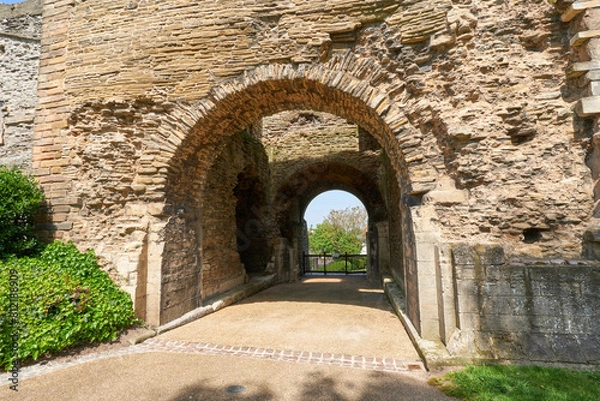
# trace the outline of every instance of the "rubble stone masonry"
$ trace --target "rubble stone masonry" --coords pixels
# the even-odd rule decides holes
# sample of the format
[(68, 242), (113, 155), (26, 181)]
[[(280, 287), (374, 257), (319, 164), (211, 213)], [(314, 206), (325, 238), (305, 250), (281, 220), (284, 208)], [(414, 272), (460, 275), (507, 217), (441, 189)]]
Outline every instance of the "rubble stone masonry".
[[(369, 210), (370, 273), (374, 279), (392, 277), (404, 291), (406, 312), (419, 337), (441, 346), (450, 357), (600, 364), (597, 352), (585, 360), (555, 345), (561, 337), (589, 349), (598, 336), (590, 319), (598, 320), (599, 300), (584, 282), (596, 283), (600, 243), (600, 177), (600, 1), (490, 0), (230, 0), (208, 1), (172, 0), (43, 0), (41, 50), (37, 50), (38, 15), (30, 9), (0, 8), (0, 122), (5, 141), (0, 147), (0, 161), (31, 169), (43, 187), (51, 208), (40, 230), (47, 238), (71, 239), (81, 248), (93, 248), (112, 277), (135, 298), (136, 312), (152, 325), (163, 324), (199, 306), (208, 298), (243, 282), (252, 274), (276, 274), (280, 281), (295, 279), (306, 234), (301, 215), (312, 198), (327, 189), (344, 189), (357, 195)], [(548, 324), (549, 308), (565, 301), (562, 324)], [(508, 338), (498, 316), (514, 325), (527, 320), (517, 335)], [(464, 249), (499, 250), (493, 262)], [(505, 340), (520, 351), (490, 350), (490, 345)], [(515, 295), (514, 310), (501, 308), (510, 288)], [(29, 142), (37, 84), (37, 107), (32, 150)], [(589, 308), (572, 306), (574, 288)], [(565, 327), (570, 312), (582, 324)], [(535, 345), (535, 352), (523, 351), (524, 344)], [(41, 52), (37, 77), (37, 51)]]
[(33, 143), (33, 126), (37, 101), (36, 90), (40, 55), (41, 17), (41, 2), (37, 0), (30, 1), (12, 6), (0, 4), (0, 163), (28, 170), (31, 168), (31, 155)]

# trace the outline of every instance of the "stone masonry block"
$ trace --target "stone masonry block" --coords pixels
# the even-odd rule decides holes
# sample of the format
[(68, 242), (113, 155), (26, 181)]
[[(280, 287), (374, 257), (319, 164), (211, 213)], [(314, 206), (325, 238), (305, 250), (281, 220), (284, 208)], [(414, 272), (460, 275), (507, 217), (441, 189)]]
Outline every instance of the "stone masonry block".
[(471, 246), (464, 244), (453, 246), (452, 251), (453, 264), (456, 266), (474, 266), (476, 262), (476, 254), (474, 249)]
[(596, 115), (600, 115), (600, 96), (591, 96), (580, 99), (576, 106), (576, 110), (577, 114), (581, 117), (588, 117)]

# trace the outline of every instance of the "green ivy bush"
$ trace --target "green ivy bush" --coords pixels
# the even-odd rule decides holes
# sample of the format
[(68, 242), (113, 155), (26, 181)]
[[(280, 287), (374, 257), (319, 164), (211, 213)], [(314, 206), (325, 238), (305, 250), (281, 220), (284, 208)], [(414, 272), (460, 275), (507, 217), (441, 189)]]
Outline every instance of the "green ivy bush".
[(48, 245), (35, 257), (11, 257), (0, 263), (0, 364), (8, 369), (12, 366), (14, 326), (9, 312), (17, 300), (9, 296), (15, 292), (14, 273), (18, 274), (18, 356), (21, 361), (29, 358), (36, 359), (40, 355), (57, 351), (69, 346), (95, 341), (114, 340), (120, 331), (135, 322), (134, 314), (130, 295), (117, 287), (107, 274), (98, 267), (93, 251), (82, 253), (71, 243), (54, 242)]
[(34, 219), (43, 199), (43, 193), (32, 176), (23, 173), (15, 167), (9, 168), (5, 166), (0, 166), (0, 258), (10, 254), (23, 255), (33, 253), (38, 243), (34, 233)]

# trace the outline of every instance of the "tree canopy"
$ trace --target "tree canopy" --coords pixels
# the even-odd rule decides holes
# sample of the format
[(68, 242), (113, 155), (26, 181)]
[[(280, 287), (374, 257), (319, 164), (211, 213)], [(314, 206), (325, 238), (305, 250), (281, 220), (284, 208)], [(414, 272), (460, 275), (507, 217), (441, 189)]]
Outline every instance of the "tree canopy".
[(359, 206), (355, 206), (340, 210), (331, 210), (323, 222), (319, 224), (314, 228), (309, 228), (309, 245), (311, 253), (323, 253), (321, 252), (345, 254), (343, 253), (357, 254), (361, 251), (365, 238), (365, 233), (367, 225), (367, 214), (364, 208)]

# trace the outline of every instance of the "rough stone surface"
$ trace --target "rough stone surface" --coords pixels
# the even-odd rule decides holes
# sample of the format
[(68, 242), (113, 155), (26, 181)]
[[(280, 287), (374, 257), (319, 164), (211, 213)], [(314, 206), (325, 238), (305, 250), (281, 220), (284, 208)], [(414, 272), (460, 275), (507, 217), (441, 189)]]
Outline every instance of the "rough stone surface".
[[(600, 352), (595, 345), (600, 340), (597, 313), (600, 303), (597, 289), (600, 284), (600, 267), (597, 262), (559, 259), (547, 261), (531, 260), (512, 260), (505, 263), (502, 249), (498, 247), (473, 247), (462, 245), (452, 249), (456, 272), (456, 286), (459, 302), (457, 314), (459, 328), (454, 335), (455, 340), (469, 332), (474, 336), (472, 353), (480, 359), (495, 361), (518, 360), (525, 363), (553, 363), (598, 365), (600, 361)], [(460, 341), (448, 344), (451, 350), (460, 354)]]
[(31, 169), (31, 160), (33, 141), (33, 129), (37, 99), (36, 92), (40, 53), (41, 17), (42, 8), (39, 0), (31, 0), (25, 3), (14, 6), (0, 5), (0, 164), (15, 166), (27, 170)]
[[(94, 248), (112, 277), (135, 298), (137, 314), (157, 326), (200, 306), (205, 295), (217, 294), (243, 281), (246, 273), (275, 273), (280, 281), (294, 279), (303, 242), (302, 209), (321, 191), (338, 188), (357, 194), (370, 212), (371, 270), (391, 275), (405, 291), (407, 314), (419, 335), (469, 355), (476, 347), (483, 358), (547, 360), (582, 362), (569, 344), (579, 341), (582, 350), (594, 343), (594, 332), (580, 331), (576, 340), (563, 323), (554, 331), (538, 330), (539, 309), (526, 308), (510, 322), (527, 328), (520, 337), (496, 331), (503, 313), (476, 314), (472, 306), (489, 307), (478, 296), (489, 281), (487, 269), (497, 267), (510, 276), (518, 270), (503, 258), (569, 259), (597, 258), (600, 187), (600, 117), (589, 104), (599, 84), (600, 38), (588, 33), (600, 29), (600, 8), (594, 4), (516, 0), (510, 4), (491, 0), (451, 1), (333, 0), (325, 3), (259, 0), (219, 2), (100, 0), (45, 0), (32, 157), (11, 152), (21, 165), (28, 159), (51, 204), (48, 219), (39, 227), (48, 237), (72, 239), (82, 248)], [(476, 270), (450, 252), (457, 243), (490, 247)], [(594, 268), (581, 263), (567, 286), (596, 281)], [(557, 298), (569, 305), (562, 286), (532, 297), (535, 306)], [(528, 267), (525, 282), (542, 285), (552, 278)], [(239, 249), (241, 234), (256, 233), (256, 243), (245, 253)], [(19, 17), (8, 25), (26, 32), (30, 17)], [(502, 344), (488, 354), (482, 335)], [(4, 102), (10, 111), (25, 98), (20, 94)], [(4, 137), (21, 142), (29, 123), (22, 123), (22, 133)], [(579, 326), (584, 325), (583, 311), (572, 309)], [(505, 296), (505, 279), (491, 294)], [(526, 356), (514, 344), (529, 344)], [(546, 341), (551, 341), (552, 354), (544, 353)], [(596, 305), (587, 292), (580, 297)], [(26, 85), (36, 81), (31, 71)]]

